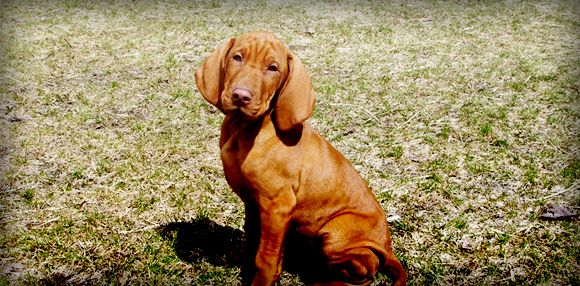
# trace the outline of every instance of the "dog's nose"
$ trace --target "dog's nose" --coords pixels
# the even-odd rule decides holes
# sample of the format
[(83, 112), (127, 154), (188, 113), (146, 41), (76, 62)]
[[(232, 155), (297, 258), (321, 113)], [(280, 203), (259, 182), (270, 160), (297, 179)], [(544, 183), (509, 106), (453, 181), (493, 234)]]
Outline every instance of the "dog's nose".
[(249, 104), (252, 99), (252, 95), (250, 91), (246, 89), (240, 88), (235, 88), (233, 91), (232, 95), (234, 103), (238, 103), (244, 105), (245, 105)]

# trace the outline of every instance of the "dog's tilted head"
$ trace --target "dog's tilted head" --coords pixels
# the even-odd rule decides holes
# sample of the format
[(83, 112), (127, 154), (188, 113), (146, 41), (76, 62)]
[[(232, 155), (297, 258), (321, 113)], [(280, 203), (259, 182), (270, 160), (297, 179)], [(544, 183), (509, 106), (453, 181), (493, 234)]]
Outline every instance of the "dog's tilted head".
[(301, 124), (311, 115), (314, 103), (315, 96), (310, 79), (301, 62), (284, 44), (271, 33), (265, 32), (257, 32), (245, 34), (229, 40), (222, 46), (217, 48), (203, 63), (196, 71), (195, 76), (197, 86), (204, 98), (219, 109), (225, 114), (238, 113), (248, 120), (256, 120), (266, 114), (270, 107), (274, 106), (274, 117), (276, 127), (282, 131), (290, 130)]

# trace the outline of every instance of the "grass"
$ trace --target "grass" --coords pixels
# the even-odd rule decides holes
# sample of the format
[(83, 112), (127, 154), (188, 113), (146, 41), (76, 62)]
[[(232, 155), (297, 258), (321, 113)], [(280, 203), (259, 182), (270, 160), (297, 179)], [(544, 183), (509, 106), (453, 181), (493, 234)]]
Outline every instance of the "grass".
[[(204, 1), (195, 2), (3, 1), (0, 5), (1, 33), (0, 121), (1, 189), (0, 284), (168, 284), (226, 285), (239, 283), (240, 269), (229, 249), (202, 252), (199, 247), (213, 241), (235, 246), (243, 220), (243, 206), (224, 181), (219, 159), (218, 138), (222, 115), (203, 101), (194, 85), (193, 72), (207, 54), (226, 39), (249, 30), (275, 31), (308, 66), (318, 98), (311, 124), (349, 158), (361, 172), (389, 214), (402, 217), (391, 225), (395, 251), (409, 271), (410, 285), (439, 284), (579, 285), (580, 281), (579, 221), (543, 221), (538, 218), (549, 202), (578, 210), (580, 204), (579, 11), (578, 1), (376, 2), (315, 1), (286, 3), (282, 1), (238, 2)], [(285, 272), (281, 285), (300, 285), (299, 278)]]

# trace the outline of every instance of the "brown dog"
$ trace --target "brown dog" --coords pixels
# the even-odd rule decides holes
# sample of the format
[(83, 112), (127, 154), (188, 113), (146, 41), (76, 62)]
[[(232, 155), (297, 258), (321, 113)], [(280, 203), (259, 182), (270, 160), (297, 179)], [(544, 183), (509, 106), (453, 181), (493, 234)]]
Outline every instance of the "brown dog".
[(320, 278), (314, 282), (330, 285), (369, 285), (379, 270), (388, 271), (396, 285), (406, 285), (406, 273), (392, 252), (390, 235), (384, 212), (362, 178), (347, 159), (335, 149), (304, 121), (312, 114), (315, 96), (309, 77), (299, 59), (287, 49), (285, 45), (270, 32), (250, 33), (231, 39), (212, 53), (195, 73), (196, 84), (203, 97), (226, 115), (222, 126), (220, 140), (221, 158), (228, 183), (245, 204), (246, 212), (245, 226), (249, 247), (255, 256), (255, 267), (252, 285), (274, 285), (282, 272), (282, 259), (287, 235), (296, 235), (318, 242), (323, 259), (318, 270)]

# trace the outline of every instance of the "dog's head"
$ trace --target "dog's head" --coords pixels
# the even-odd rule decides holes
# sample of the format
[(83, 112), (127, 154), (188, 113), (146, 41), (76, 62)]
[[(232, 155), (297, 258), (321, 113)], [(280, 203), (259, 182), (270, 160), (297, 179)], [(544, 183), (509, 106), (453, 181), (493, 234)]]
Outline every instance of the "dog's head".
[(262, 117), (274, 105), (274, 120), (276, 127), (282, 131), (288, 131), (302, 124), (312, 113), (315, 98), (310, 79), (301, 61), (277, 38), (272, 33), (262, 32), (245, 34), (231, 39), (212, 53), (196, 71), (195, 76), (197, 87), (205, 99), (225, 114), (238, 113), (248, 120), (256, 120)]

